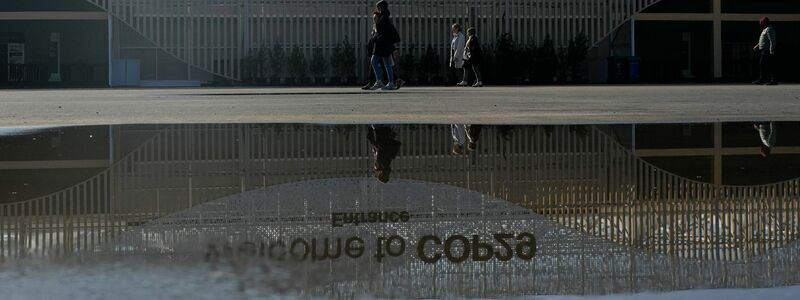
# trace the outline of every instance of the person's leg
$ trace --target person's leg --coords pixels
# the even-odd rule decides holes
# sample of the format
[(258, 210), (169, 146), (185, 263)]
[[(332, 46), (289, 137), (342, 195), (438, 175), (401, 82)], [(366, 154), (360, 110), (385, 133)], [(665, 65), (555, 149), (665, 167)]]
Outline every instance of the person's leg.
[(765, 82), (766, 80), (769, 84), (773, 84), (777, 83), (776, 72), (776, 65), (777, 67), (776, 59), (775, 55), (769, 54), (767, 54), (767, 66), (769, 78), (764, 78)]
[(480, 137), (483, 125), (467, 125), (466, 128), (466, 134), (469, 142), (473, 143), (477, 143)]
[(368, 80), (365, 86), (362, 87), (362, 89), (367, 90), (372, 87), (373, 84), (375, 80), (374, 71), (371, 61), (370, 62), (367, 66), (367, 72)]
[(463, 68), (462, 67), (463, 72), (462, 79), (461, 83), (465, 85), (468, 84), (469, 80), (469, 70), (471, 63), (467, 62), (465, 62), (465, 64)]
[(462, 65), (461, 68), (456, 68), (455, 71), (455, 78), (458, 83), (456, 84), (459, 86), (464, 86), (465, 84), (466, 83), (462, 80), (460, 80), (458, 79), (463, 79), (464, 76), (463, 71), (466, 69), (464, 65)]
[(383, 81), (382, 71), (380, 67), (380, 58), (374, 55), (373, 55), (371, 59), (371, 63), (376, 80), (376, 84), (384, 82)]
[(466, 125), (462, 124), (451, 124), (451, 131), (453, 143), (451, 150), (451, 154), (459, 155), (464, 153), (463, 147), (467, 141)]
[(480, 68), (481, 67), (477, 64), (474, 64), (472, 67), (474, 74), (475, 72), (476, 79), (478, 82), (482, 82), (482, 74)]
[(756, 81), (752, 82), (756, 84), (761, 84), (765, 82), (766, 78), (767, 66), (767, 53), (763, 51), (760, 52), (759, 65), (759, 77)]
[(479, 87), (483, 85), (482, 80), (482, 75), (480, 69), (480, 65), (478, 64), (473, 64), (471, 67), (473, 72), (475, 73), (476, 81), (475, 85), (473, 86)]
[(390, 84), (394, 85), (394, 81), (395, 79), (391, 62), (391, 60), (390, 56), (387, 56), (382, 59), (384, 63), (386, 72), (387, 74), (387, 83)]

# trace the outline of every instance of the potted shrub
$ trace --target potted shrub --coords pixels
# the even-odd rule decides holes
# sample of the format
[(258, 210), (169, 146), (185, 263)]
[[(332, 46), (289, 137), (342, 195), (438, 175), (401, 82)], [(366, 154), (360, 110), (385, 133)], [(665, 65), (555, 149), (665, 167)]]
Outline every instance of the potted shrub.
[(517, 58), (517, 50), (513, 39), (512, 38), (510, 33), (503, 33), (496, 43), (496, 61), (499, 67), (502, 72), (499, 76), (502, 84), (515, 84), (519, 68)]
[(441, 81), (441, 67), (442, 67), (439, 55), (436, 51), (432, 46), (433, 45), (428, 45), (423, 56), (420, 58), (419, 65), (419, 80), (421, 84), (432, 84), (437, 83)]
[(242, 82), (247, 85), (253, 85), (257, 84), (258, 62), (256, 54), (251, 50), (249, 54), (245, 56), (241, 59), (242, 68), (241, 69), (242, 74), (241, 75)]
[(267, 78), (269, 58), (269, 50), (265, 44), (260, 44), (256, 57), (257, 79), (257, 85), (267, 85)]
[(536, 56), (535, 60), (537, 65), (536, 81), (545, 84), (552, 84), (557, 79), (556, 75), (558, 67), (558, 56), (555, 49), (553, 41), (548, 34), (545, 39), (541, 47), (538, 48), (536, 52)]
[(588, 77), (585, 63), (590, 45), (586, 34), (580, 33), (570, 41), (567, 49), (566, 62), (568, 73), (570, 78), (570, 82), (577, 83), (585, 83)]
[(353, 45), (349, 43), (346, 38), (342, 43), (342, 65), (344, 73), (346, 76), (348, 85), (353, 85), (357, 83), (357, 79), (355, 70), (356, 66), (356, 59), (355, 50)]
[(519, 63), (520, 74), (522, 78), (523, 83), (527, 84), (531, 84), (535, 82), (536, 62), (536, 55), (537, 47), (533, 41), (524, 46), (519, 52)]
[(356, 60), (355, 55), (355, 50), (351, 44), (346, 39), (336, 45), (331, 56), (331, 66), (333, 67), (334, 73), (339, 79), (338, 83), (341, 84), (349, 84), (347, 85), (355, 84), (356, 80), (355, 73)]
[(269, 82), (273, 85), (280, 85), (281, 75), (282, 77), (285, 63), (285, 55), (283, 47), (281, 44), (275, 44), (269, 53), (269, 57), (270, 65), (272, 72), (272, 76)]
[(316, 85), (325, 85), (325, 75), (327, 71), (327, 64), (324, 57), (322, 48), (315, 48), (312, 57), (309, 64), (309, 69)]
[(287, 85), (305, 85), (308, 81), (306, 79), (307, 65), (304, 53), (297, 45), (292, 50), (289, 57), (288, 64), (288, 71), (292, 77), (287, 79)]
[(412, 45), (407, 52), (400, 56), (399, 67), (403, 78), (408, 83), (415, 84), (414, 76), (414, 72), (413, 71), (417, 69), (417, 60), (414, 54), (415, 47)]

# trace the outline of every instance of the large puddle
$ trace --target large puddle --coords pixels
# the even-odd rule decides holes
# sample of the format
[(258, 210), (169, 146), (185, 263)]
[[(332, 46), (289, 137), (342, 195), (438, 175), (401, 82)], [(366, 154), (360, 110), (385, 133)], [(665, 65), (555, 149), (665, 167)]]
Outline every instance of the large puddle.
[[(577, 125), (572, 126), (222, 124), (142, 125), (0, 129), (0, 281), (20, 287), (11, 297), (129, 299), (182, 297), (188, 291), (205, 291), (209, 299), (228, 297), (258, 298), (270, 296), (356, 298), (364, 296), (402, 298), (520, 297), (536, 295), (591, 295), (727, 288), (767, 288), (800, 284), (800, 245), (797, 241), (800, 218), (800, 122), (763, 122), (753, 123)], [(63, 288), (34, 290), (41, 281)]]

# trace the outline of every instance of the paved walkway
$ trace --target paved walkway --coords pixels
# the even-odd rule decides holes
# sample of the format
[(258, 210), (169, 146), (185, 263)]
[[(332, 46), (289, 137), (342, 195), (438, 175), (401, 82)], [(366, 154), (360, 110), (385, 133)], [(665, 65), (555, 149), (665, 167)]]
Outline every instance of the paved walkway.
[(405, 88), (394, 92), (364, 92), (356, 88), (235, 88), (169, 89), (25, 90), (0, 90), (0, 127), (148, 123), (258, 123), (281, 122), (346, 123), (476, 123), (501, 124), (630, 123), (699, 122), (772, 120), (777, 121), (800, 121), (800, 85), (763, 86), (743, 85), (697, 85), (619, 86), (592, 86), (518, 87), (486, 87), (481, 89), (448, 87)]

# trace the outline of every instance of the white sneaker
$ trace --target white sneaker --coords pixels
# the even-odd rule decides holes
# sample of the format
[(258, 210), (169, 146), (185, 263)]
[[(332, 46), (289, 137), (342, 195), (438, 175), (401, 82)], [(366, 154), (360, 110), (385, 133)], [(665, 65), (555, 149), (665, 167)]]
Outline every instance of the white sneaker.
[(457, 84), (459, 86), (467, 86), (469, 85), (467, 81), (463, 81)]
[(370, 86), (370, 90), (376, 90), (381, 89), (385, 87), (384, 83), (381, 81), (376, 81), (376, 82), (371, 88)]
[(390, 83), (381, 88), (381, 90), (388, 91), (393, 90), (397, 89), (396, 88), (395, 84), (390, 82)]
[(473, 85), (471, 86), (473, 87), (482, 87), (483, 85), (482, 81), (478, 81)]

